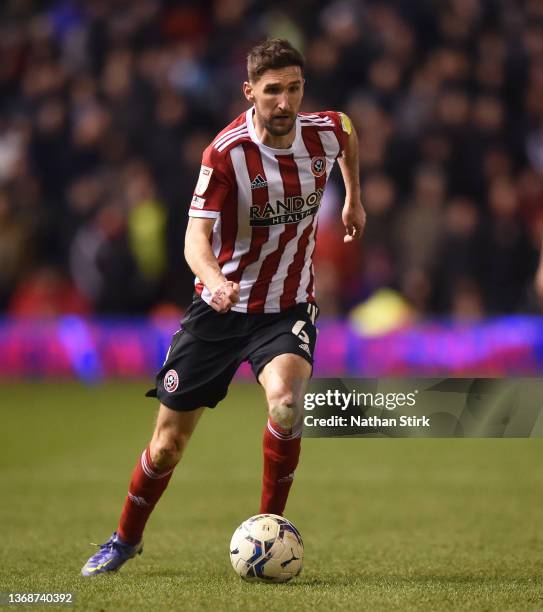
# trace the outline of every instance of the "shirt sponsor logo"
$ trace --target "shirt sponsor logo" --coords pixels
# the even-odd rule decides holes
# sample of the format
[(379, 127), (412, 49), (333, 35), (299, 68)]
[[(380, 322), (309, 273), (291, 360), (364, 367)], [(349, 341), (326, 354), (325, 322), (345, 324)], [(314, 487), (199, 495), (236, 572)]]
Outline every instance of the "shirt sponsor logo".
[(210, 180), (213, 170), (213, 168), (203, 165), (201, 165), (200, 173), (195, 190), (195, 194), (199, 196), (203, 196), (209, 184)]
[(206, 201), (205, 199), (198, 196), (194, 195), (191, 202), (191, 206), (196, 208), (201, 209), (204, 207)]
[(250, 226), (268, 226), (280, 224), (285, 224), (296, 223), (311, 215), (315, 215), (318, 211), (324, 190), (320, 188), (306, 197), (298, 196), (287, 197), (284, 202), (276, 199), (275, 203), (267, 202), (263, 207), (255, 205), (250, 207)]

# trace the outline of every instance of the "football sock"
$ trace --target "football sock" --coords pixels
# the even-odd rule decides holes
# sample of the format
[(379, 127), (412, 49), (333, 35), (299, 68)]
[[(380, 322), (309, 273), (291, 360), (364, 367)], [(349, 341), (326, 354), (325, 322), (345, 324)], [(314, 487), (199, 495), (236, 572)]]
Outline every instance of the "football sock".
[(173, 472), (173, 468), (162, 472), (158, 471), (154, 466), (151, 460), (149, 446), (143, 452), (133, 471), (129, 487), (129, 491), (125, 501), (117, 530), (118, 535), (124, 542), (134, 545), (141, 541), (144, 528), (151, 513), (168, 484)]
[(281, 515), (283, 514), (298, 462), (301, 444), (301, 428), (286, 430), (280, 428), (269, 420), (264, 430), (263, 445), (264, 460), (263, 479), (263, 485), (260, 509), (260, 513), (271, 513)]

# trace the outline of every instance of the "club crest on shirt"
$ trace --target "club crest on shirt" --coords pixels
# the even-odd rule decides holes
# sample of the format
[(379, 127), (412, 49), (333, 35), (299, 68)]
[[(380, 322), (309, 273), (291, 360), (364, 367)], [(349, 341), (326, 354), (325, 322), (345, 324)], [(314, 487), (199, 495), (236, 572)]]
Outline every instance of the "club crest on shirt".
[(209, 184), (210, 180), (213, 170), (213, 168), (203, 165), (201, 165), (199, 177), (196, 185), (195, 192), (196, 196), (203, 196)]
[(177, 390), (179, 383), (179, 378), (178, 374), (175, 369), (171, 369), (165, 374), (163, 382), (165, 390), (169, 393), (173, 393)]
[(321, 177), (325, 173), (326, 169), (326, 157), (313, 157), (311, 160), (311, 170), (312, 174), (316, 177)]

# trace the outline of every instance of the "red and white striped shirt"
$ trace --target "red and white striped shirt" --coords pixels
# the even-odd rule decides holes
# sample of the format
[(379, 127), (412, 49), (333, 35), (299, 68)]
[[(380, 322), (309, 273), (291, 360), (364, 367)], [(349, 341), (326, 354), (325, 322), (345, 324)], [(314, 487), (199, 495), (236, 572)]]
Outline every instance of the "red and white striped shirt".
[[(345, 146), (348, 135), (347, 121), (341, 113), (330, 111), (315, 113), (299, 113), (296, 120), (294, 141), (289, 149), (275, 149), (260, 143), (254, 128), (251, 108), (222, 130), (204, 152), (200, 174), (189, 212), (190, 217), (216, 218), (210, 244), (224, 276), (240, 285), (240, 300), (231, 310), (250, 313), (279, 312), (297, 304), (314, 301), (313, 256), (319, 206), (326, 183), (336, 159)], [(208, 304), (211, 298), (210, 291), (196, 278), (196, 290)]]

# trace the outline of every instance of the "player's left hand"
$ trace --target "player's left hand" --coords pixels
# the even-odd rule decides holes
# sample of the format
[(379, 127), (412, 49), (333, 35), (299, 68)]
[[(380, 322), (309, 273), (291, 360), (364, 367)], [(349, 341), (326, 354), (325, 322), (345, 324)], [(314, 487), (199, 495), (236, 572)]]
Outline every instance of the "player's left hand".
[(363, 232), (366, 222), (366, 213), (359, 199), (353, 202), (349, 201), (345, 202), (342, 212), (342, 220), (345, 228), (346, 234), (343, 239), (345, 243), (351, 242), (356, 239), (360, 238)]

